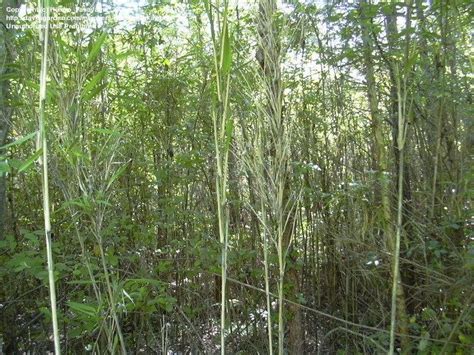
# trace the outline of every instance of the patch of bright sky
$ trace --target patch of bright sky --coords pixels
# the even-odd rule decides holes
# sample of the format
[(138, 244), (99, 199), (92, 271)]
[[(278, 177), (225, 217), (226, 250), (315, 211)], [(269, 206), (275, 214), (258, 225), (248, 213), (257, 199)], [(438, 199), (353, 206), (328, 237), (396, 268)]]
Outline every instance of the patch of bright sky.
[[(144, 24), (150, 21), (152, 15), (146, 14), (144, 10), (145, 6), (149, 5), (149, 1), (145, 0), (138, 0), (134, 1), (126, 0), (113, 0), (113, 8), (106, 7), (104, 12), (109, 14), (112, 13), (117, 23), (116, 30), (129, 30), (139, 24)], [(172, 11), (168, 11), (159, 16), (155, 16), (153, 19), (165, 25), (172, 22), (178, 33), (176, 36), (178, 40), (184, 33), (184, 37), (190, 33), (189, 25), (188, 21), (186, 8), (187, 6), (185, 2), (177, 0), (172, 0), (167, 3), (168, 6), (172, 8)]]
[[(104, 10), (109, 13), (112, 12), (115, 19), (118, 23), (119, 28), (131, 28), (135, 25), (141, 22), (145, 22), (147, 19), (143, 11), (143, 7), (147, 5), (147, 0), (138, 0), (134, 1), (126, 0), (114, 0), (113, 11), (112, 11), (106, 7)], [(99, 2), (98, 6), (98, 10), (101, 11), (102, 9), (100, 8), (101, 4)]]
[[(116, 19), (119, 23), (119, 27), (127, 28), (131, 27), (140, 22), (145, 22), (147, 19), (143, 12), (143, 7), (147, 5), (147, 0), (141, 0), (131, 1), (129, 0), (114, 0), (114, 14)], [(229, 0), (229, 7), (232, 8), (238, 7), (244, 10), (249, 10), (257, 5), (257, 0)], [(283, 12), (288, 14), (293, 10), (293, 6), (284, 1), (280, 1), (279, 7)], [(299, 0), (306, 5), (315, 4), (320, 6), (324, 6), (326, 2), (325, 0)], [(178, 15), (178, 21), (181, 16), (183, 20), (178, 22), (182, 23), (186, 23), (185, 19), (186, 17), (184, 12)], [(181, 3), (178, 1), (173, 1), (176, 5)], [(100, 9), (100, 2), (97, 7)]]

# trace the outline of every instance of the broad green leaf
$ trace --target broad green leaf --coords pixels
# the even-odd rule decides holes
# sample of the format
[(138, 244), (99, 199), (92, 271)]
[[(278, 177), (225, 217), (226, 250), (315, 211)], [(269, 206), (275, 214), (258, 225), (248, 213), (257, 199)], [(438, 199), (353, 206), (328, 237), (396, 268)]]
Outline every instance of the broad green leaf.
[(223, 46), (222, 53), (223, 57), (222, 58), (222, 71), (224, 75), (227, 75), (230, 71), (232, 63), (232, 53), (231, 38), (229, 34), (227, 23), (224, 27), (222, 46)]
[(162, 287), (163, 285), (163, 283), (161, 281), (152, 279), (144, 278), (139, 278), (135, 279), (130, 279), (126, 280), (126, 283), (138, 284), (143, 283), (152, 285), (158, 287)]
[(107, 34), (106, 32), (103, 32), (99, 37), (95, 43), (93, 45), (89, 53), (87, 60), (88, 62), (92, 62), (97, 56), (106, 38)]
[(51, 320), (51, 310), (47, 307), (39, 307), (40, 312), (46, 317), (46, 320)]
[(12, 172), (10, 167), (6, 161), (0, 161), (0, 176), (3, 176), (3, 174)]
[(405, 64), (405, 73), (408, 73), (415, 64), (418, 58), (418, 52), (416, 51), (410, 55)]
[(469, 335), (459, 334), (458, 337), (461, 342), (461, 343), (466, 344), (474, 344), (474, 337)]
[(101, 82), (104, 77), (106, 73), (106, 69), (104, 68), (91, 78), (91, 80), (84, 86), (83, 91), (83, 95), (85, 98), (89, 97), (90, 92), (97, 87), (99, 87), (99, 83)]
[(26, 270), (32, 275), (36, 275), (39, 271), (44, 271), (43, 262), (42, 258), (38, 256), (35, 252), (30, 251), (21, 252), (16, 254), (12, 256), (12, 258), (5, 263), (6, 266), (13, 269), (16, 272), (20, 272)]
[[(49, 275), (48, 271), (42, 269), (40, 270), (32, 270), (32, 275), (33, 273), (34, 277), (41, 281), (45, 284), (49, 281)], [(56, 277), (55, 278), (56, 280)]]
[(112, 254), (107, 254), (106, 259), (109, 265), (113, 266), (117, 266), (119, 260), (117, 256)]
[(72, 155), (77, 158), (88, 158), (87, 154), (84, 153), (79, 146), (75, 145), (73, 145), (69, 147), (69, 151), (71, 154)]
[(428, 347), (429, 343), (430, 342), (426, 339), (422, 339), (419, 343), (418, 346), (418, 350), (423, 351)]
[(84, 95), (84, 100), (90, 100), (96, 97), (106, 86), (106, 84), (104, 83), (102, 84), (97, 86), (92, 89), (88, 94)]
[(226, 137), (225, 138), (225, 148), (226, 152), (229, 148), (232, 140), (232, 138), (234, 127), (233, 121), (232, 119), (228, 119), (226, 123), (225, 132)]
[(36, 151), (36, 153), (27, 160), (19, 167), (18, 172), (19, 173), (20, 173), (24, 171), (30, 167), (34, 162), (38, 160), (38, 159), (42, 154), (42, 149), (40, 149)]
[(120, 168), (115, 171), (115, 172), (109, 180), (107, 184), (106, 190), (108, 190), (110, 187), (114, 182), (117, 178), (121, 176), (127, 167), (128, 163), (124, 163)]
[(31, 242), (33, 246), (38, 246), (39, 244), (38, 236), (33, 233), (27, 233), (23, 236)]
[(34, 132), (23, 137), (18, 139), (13, 142), (0, 147), (0, 151), (2, 149), (6, 149), (13, 146), (19, 145), (27, 141), (36, 136), (36, 134), (38, 133)]
[(69, 301), (68, 304), (71, 309), (75, 311), (86, 315), (91, 317), (95, 317), (97, 314), (97, 309), (91, 305), (80, 303)]
[(15, 72), (7, 72), (7, 73), (0, 75), (0, 81), (8, 80), (18, 78), (18, 74)]
[(130, 50), (126, 51), (119, 53), (115, 55), (115, 59), (118, 61), (120, 61), (136, 54), (134, 51)]
[(91, 211), (91, 205), (89, 200), (87, 197), (84, 197), (80, 198), (74, 199), (67, 201), (65, 201), (61, 207), (61, 209), (67, 207), (72, 206), (76, 206), (87, 212)]

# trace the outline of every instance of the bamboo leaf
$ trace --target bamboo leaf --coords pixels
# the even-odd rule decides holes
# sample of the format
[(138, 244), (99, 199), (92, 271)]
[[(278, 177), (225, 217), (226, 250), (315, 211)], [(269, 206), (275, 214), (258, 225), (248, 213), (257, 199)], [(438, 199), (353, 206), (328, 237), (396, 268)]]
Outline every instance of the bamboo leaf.
[(410, 70), (415, 64), (418, 58), (418, 52), (416, 51), (410, 55), (405, 64), (405, 73), (408, 73)]
[(134, 305), (135, 303), (130, 295), (123, 289), (122, 290), (123, 293)]
[(121, 176), (127, 167), (128, 163), (126, 163), (123, 165), (118, 169), (115, 172), (109, 180), (107, 184), (106, 190), (108, 190), (113, 183), (117, 178)]
[(133, 279), (128, 279), (126, 282), (126, 284), (141, 284), (143, 283), (151, 285), (159, 288), (163, 286), (163, 284), (161, 281), (147, 278), (137, 278)]
[(36, 136), (36, 134), (38, 133), (34, 132), (23, 137), (18, 139), (13, 142), (0, 147), (0, 150), (9, 148), (10, 147), (14, 146), (19, 145), (27, 141)]
[(222, 55), (223, 55), (222, 60), (222, 68), (221, 68), (224, 75), (230, 74), (229, 73), (231, 68), (232, 62), (232, 53), (231, 38), (229, 34), (227, 23), (224, 28), (222, 46), (223, 46)]
[(107, 34), (106, 32), (103, 32), (99, 37), (95, 43), (93, 45), (89, 53), (87, 60), (88, 62), (92, 62), (97, 56), (106, 38)]
[(97, 313), (97, 311), (95, 307), (86, 304), (69, 301), (68, 305), (72, 310), (83, 314), (92, 317), (96, 317)]
[(91, 131), (102, 134), (111, 135), (119, 134), (118, 133), (118, 131), (104, 128), (92, 128)]
[(6, 161), (0, 161), (0, 176), (3, 176), (3, 174), (12, 172), (10, 167)]
[(33, 155), (22, 164), (18, 169), (18, 173), (20, 173), (24, 171), (30, 167), (42, 154), (42, 149), (38, 149), (34, 155)]
[(84, 100), (90, 100), (98, 95), (105, 87), (105, 85), (99, 85), (92, 89), (88, 94), (84, 96)]
[(101, 87), (97, 85), (102, 81), (106, 73), (106, 69), (104, 68), (91, 78), (91, 80), (84, 86), (83, 91), (83, 96), (86, 100), (91, 98), (96, 95), (90, 95), (92, 91), (96, 88)]
[(225, 131), (226, 136), (225, 137), (225, 151), (228, 151), (232, 140), (233, 133), (234, 127), (233, 120), (229, 119), (226, 123)]

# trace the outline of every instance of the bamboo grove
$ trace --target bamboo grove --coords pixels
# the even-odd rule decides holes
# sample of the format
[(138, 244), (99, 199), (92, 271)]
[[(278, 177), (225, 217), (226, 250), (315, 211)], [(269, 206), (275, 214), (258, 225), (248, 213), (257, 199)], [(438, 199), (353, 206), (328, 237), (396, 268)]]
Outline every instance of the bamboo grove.
[[(472, 303), (474, 258), (472, 209), (472, 3), (464, 0), (347, 1), (205, 0), (102, 1), (42, 0), (37, 2), (3, 0), (0, 23), (0, 349), (6, 354), (35, 353), (266, 354), (470, 354), (474, 344)], [(65, 29), (44, 15), (40, 26), (11, 27), (10, 14), (29, 8), (44, 14), (77, 6), (93, 8), (94, 25)]]

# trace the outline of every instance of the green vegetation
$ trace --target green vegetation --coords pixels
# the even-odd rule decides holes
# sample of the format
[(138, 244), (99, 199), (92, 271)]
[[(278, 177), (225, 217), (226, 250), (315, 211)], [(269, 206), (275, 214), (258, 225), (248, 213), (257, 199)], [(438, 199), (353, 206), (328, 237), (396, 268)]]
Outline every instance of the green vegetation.
[[(0, 16), (0, 343), (2, 353), (127, 354), (143, 353), (242, 354), (470, 354), (473, 350), (474, 221), (471, 207), (473, 167), (471, 4), (470, 0), (340, 1), (143, 0), (129, 4), (116, 0), (91, 1), (55, 0), (25, 1), (3, 0)], [(57, 19), (43, 19), (43, 26), (8, 26), (19, 9), (61, 11), (77, 7), (93, 10), (89, 25), (65, 28)]]

